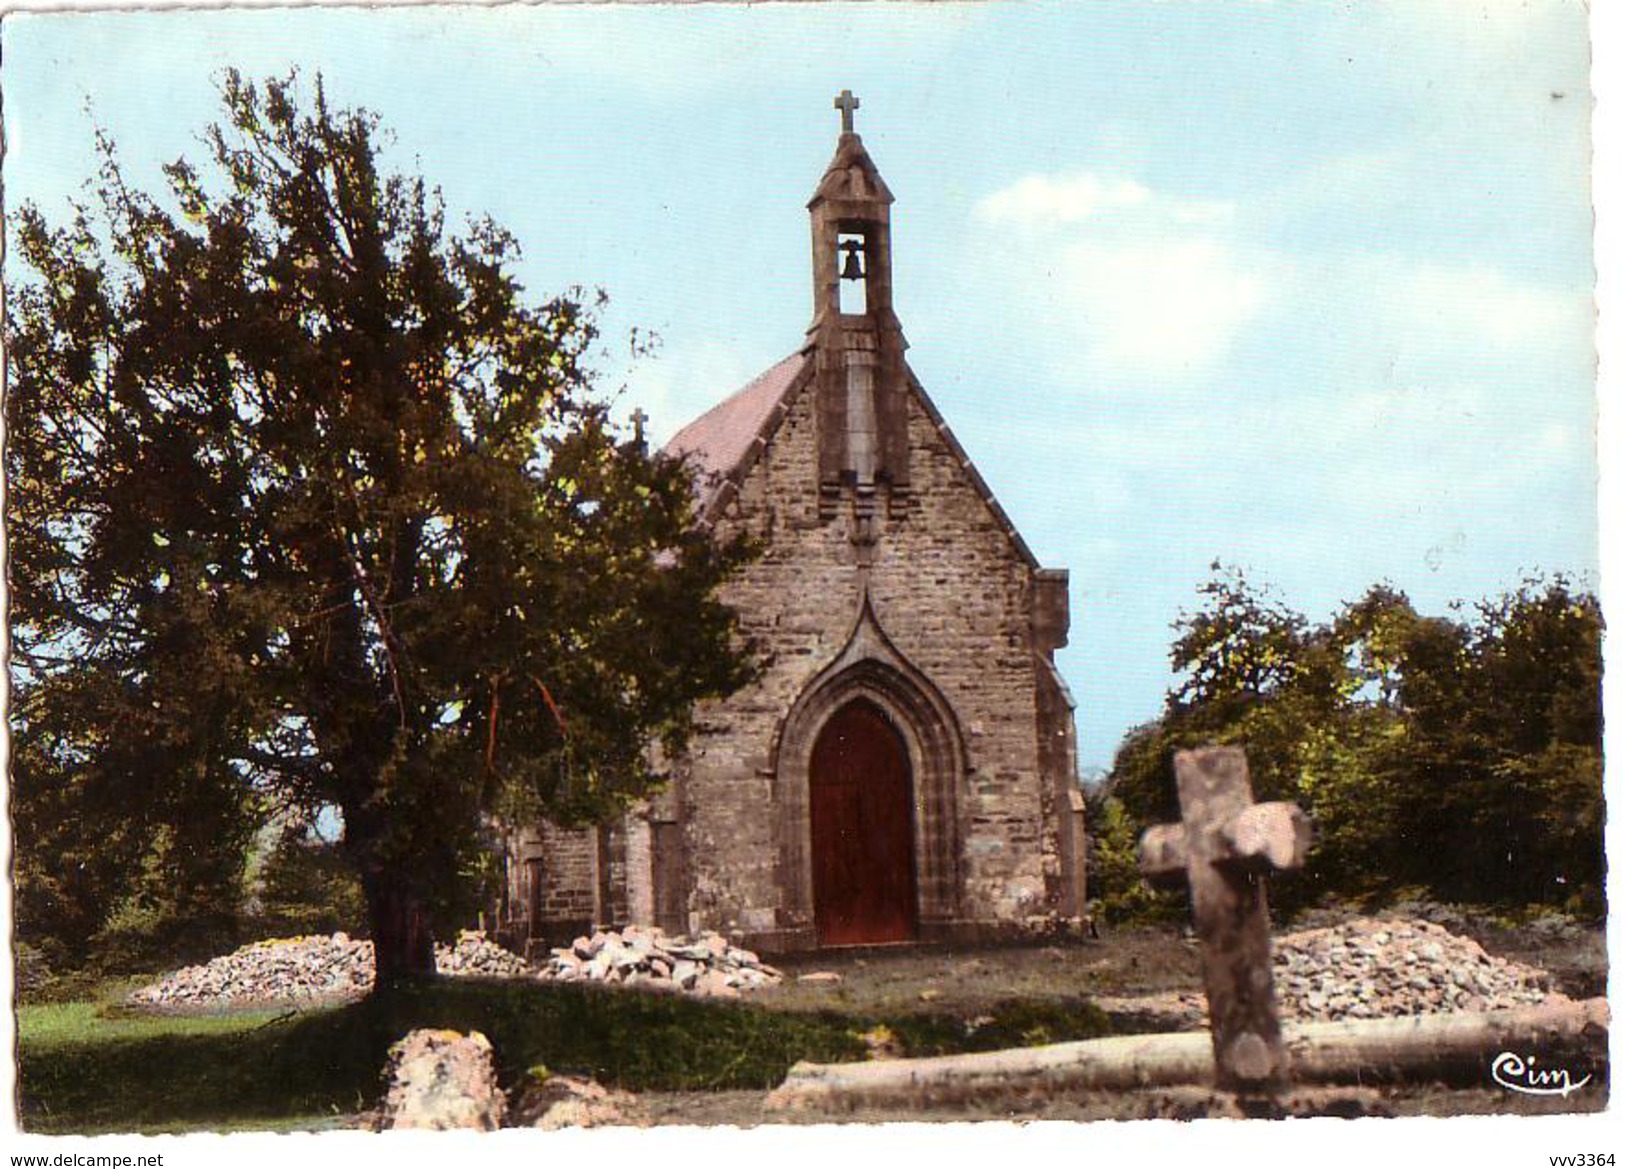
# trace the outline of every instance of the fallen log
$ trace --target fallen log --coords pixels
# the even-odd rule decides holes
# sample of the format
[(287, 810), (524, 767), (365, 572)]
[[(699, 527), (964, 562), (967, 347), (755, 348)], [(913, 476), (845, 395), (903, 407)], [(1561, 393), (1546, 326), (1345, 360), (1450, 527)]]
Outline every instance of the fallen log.
[[(1201, 1032), (1124, 1036), (1037, 1047), (952, 1056), (842, 1064), (797, 1063), (763, 1105), (770, 1110), (839, 1110), (953, 1104), (1013, 1095), (1044, 1098), (1071, 1091), (1133, 1089), (1167, 1085), (1212, 1083), (1215, 1070), (1211, 1035)], [(1605, 998), (1580, 1001), (1556, 999), (1538, 1006), (1486, 1012), (1288, 1025), (1283, 1029), (1295, 1082), (1370, 1083), (1422, 1080), (1490, 1085), (1489, 1068), (1500, 1054), (1538, 1055), (1542, 1067), (1554, 1067), (1565, 1057), (1593, 1062), (1606, 1057), (1608, 1012)]]

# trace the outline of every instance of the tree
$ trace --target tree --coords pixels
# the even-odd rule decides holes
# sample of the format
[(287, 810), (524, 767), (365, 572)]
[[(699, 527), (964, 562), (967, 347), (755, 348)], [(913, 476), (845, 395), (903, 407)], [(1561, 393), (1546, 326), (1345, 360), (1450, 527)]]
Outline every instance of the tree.
[[(205, 133), (210, 165), (169, 164), (165, 197), (133, 190), (105, 137), (95, 200), (60, 227), (29, 206), (17, 215), (16, 248), (31, 272), (7, 300), (14, 661), (19, 733), (43, 736), (18, 755), (17, 801), (48, 819), (78, 814), (114, 827), (145, 817), (183, 834), (251, 823), (269, 807), (341, 813), (344, 851), (363, 886), (382, 981), (433, 968), (433, 923), (451, 912), (490, 818), (550, 814), (567, 823), (600, 819), (651, 789), (650, 743), (681, 751), (695, 701), (731, 692), (751, 675), (750, 656), (716, 591), (750, 549), (714, 538), (696, 522), (689, 468), (617, 436), (589, 370), (598, 308), (577, 292), (530, 305), (513, 274), (517, 241), (486, 218), (449, 231), (442, 198), (421, 179), (383, 172), (378, 118), (330, 106), (319, 78), (309, 92), (294, 75), (258, 85), (228, 72), (221, 87), (225, 118)], [(52, 869), (36, 852), (24, 871)]]
[(1169, 692), (1161, 719), (1131, 730), (1119, 748), (1107, 788), (1128, 821), (1101, 819), (1116, 837), (1096, 841), (1108, 853), (1144, 825), (1175, 818), (1171, 754), (1180, 748), (1213, 741), (1245, 746), (1258, 798), (1295, 800), (1312, 813), (1318, 838), (1305, 872), (1281, 888), (1289, 902), (1331, 891), (1353, 896), (1419, 885), (1442, 897), (1484, 903), (1558, 903), (1598, 911), (1602, 905), (1601, 616), (1596, 599), (1563, 577), (1527, 580), (1516, 590), (1443, 617), (1424, 616), (1394, 587), (1379, 584), (1326, 622), (1311, 624), (1233, 571), (1216, 564), (1203, 608), (1176, 621), (1171, 660), (1183, 677)]
[(1468, 826), (1488, 869), (1476, 879), (1496, 884), (1502, 897), (1524, 901), (1572, 901), (1578, 906), (1601, 911), (1604, 873), (1602, 763), (1602, 616), (1597, 599), (1561, 575), (1550, 579), (1530, 578), (1512, 591), (1476, 605), (1468, 632), (1471, 668), (1466, 679), (1470, 706), (1466, 721), (1474, 770), (1458, 797), (1459, 819)]
[(1182, 613), (1174, 628), (1178, 635), (1169, 653), (1172, 668), (1185, 679), (1169, 696), (1170, 708), (1210, 710), (1222, 704), (1228, 710), (1265, 700), (1291, 683), (1303, 667), (1302, 656), (1308, 625), (1306, 619), (1249, 582), (1242, 570), (1216, 561), (1209, 567), (1214, 576), (1197, 590), (1206, 599), (1204, 607), (1193, 613)]
[(1167, 694), (1161, 719), (1130, 730), (1119, 749), (1112, 772), (1112, 790), (1132, 815), (1151, 821), (1179, 818), (1172, 780), (1173, 752), (1212, 742), (1245, 746), (1255, 793), (1260, 799), (1295, 798), (1299, 768), (1298, 753), (1305, 724), (1327, 715), (1338, 703), (1338, 656), (1323, 630), (1312, 629), (1306, 619), (1245, 578), (1240, 570), (1214, 562), (1211, 579), (1198, 588), (1204, 606), (1177, 618), (1169, 658), (1179, 681)]

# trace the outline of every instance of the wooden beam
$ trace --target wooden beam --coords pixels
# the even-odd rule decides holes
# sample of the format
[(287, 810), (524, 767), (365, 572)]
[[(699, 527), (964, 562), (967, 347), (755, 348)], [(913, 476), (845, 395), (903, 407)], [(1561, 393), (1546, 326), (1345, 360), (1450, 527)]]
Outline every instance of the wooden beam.
[[(1031, 1097), (1083, 1090), (1125, 1090), (1184, 1083), (1212, 1084), (1215, 1074), (1212, 1041), (1207, 1031), (1118, 1037), (1031, 1048), (931, 1058), (826, 1065), (798, 1063), (763, 1105), (769, 1110), (847, 1111), (857, 1108), (905, 1108), (1022, 1096)], [(1296, 1080), (1320, 1083), (1368, 1083), (1434, 1080), (1494, 1087), (1490, 1067), (1502, 1053), (1538, 1054), (1539, 1066), (1553, 1070), (1572, 1059), (1576, 1082), (1586, 1074), (1583, 1062), (1607, 1056), (1608, 1001), (1598, 998), (1581, 1002), (1563, 999), (1533, 1007), (1478, 1013), (1287, 1025), (1284, 1032)]]

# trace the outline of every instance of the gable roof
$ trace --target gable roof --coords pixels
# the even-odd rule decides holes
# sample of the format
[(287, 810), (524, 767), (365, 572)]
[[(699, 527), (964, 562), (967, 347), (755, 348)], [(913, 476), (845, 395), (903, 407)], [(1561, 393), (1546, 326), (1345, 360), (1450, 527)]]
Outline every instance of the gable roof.
[[(814, 365), (809, 348), (787, 357), (680, 430), (663, 448), (667, 454), (688, 457), (695, 473), (701, 522), (712, 522), (735, 496), (740, 484), (775, 434), (797, 392), (810, 378)], [(1023, 560), (1036, 569), (1040, 563), (912, 371), (906, 370), (907, 385), (982, 499)]]
[(731, 495), (730, 486), (736, 487), (776, 430), (803, 372), (812, 365), (807, 354), (799, 351), (776, 364), (686, 426), (668, 441), (664, 449), (668, 455), (687, 456), (696, 473), (701, 519), (713, 518)]

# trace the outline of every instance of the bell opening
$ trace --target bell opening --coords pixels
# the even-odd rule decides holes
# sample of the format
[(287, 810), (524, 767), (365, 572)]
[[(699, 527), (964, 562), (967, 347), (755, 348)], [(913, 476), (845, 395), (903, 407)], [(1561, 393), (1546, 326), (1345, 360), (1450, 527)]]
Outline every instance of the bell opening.
[(864, 235), (854, 232), (841, 232), (837, 238), (839, 310), (843, 315), (859, 315), (867, 313), (867, 241)]

